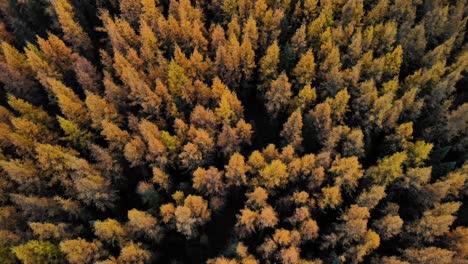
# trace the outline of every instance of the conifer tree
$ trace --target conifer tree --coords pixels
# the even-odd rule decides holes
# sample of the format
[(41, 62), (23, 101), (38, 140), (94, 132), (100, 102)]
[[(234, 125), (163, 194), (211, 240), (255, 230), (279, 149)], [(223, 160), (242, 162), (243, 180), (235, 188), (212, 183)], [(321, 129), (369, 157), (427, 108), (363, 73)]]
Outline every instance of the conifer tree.
[(309, 85), (314, 81), (315, 77), (315, 63), (313, 54), (311, 50), (309, 50), (304, 54), (302, 55), (298, 63), (294, 69), (294, 74), (298, 83), (301, 85)]
[(52, 3), (53, 6), (64, 35), (64, 39), (74, 46), (75, 49), (82, 49), (86, 50), (91, 48), (91, 42), (88, 36), (84, 31), (75, 18), (74, 8), (70, 2), (66, 0), (53, 0)]
[(276, 118), (279, 113), (286, 108), (289, 102), (292, 95), (291, 86), (288, 79), (287, 75), (283, 72), (276, 80), (272, 81), (269, 90), (265, 93), (266, 101), (266, 107), (267, 111), (271, 114), (272, 118)]
[(0, 1), (0, 263), (100, 263), (104, 264), (161, 263), (257, 264), (356, 263), (406, 264), (413, 263), (466, 263), (467, 255), (466, 201), (468, 166), (466, 162), (467, 137), (466, 68), (466, 1), (314, 0), (109, 0), (103, 1), (35, 0)]
[(301, 150), (302, 136), (302, 128), (303, 124), (302, 117), (300, 110), (299, 109), (295, 111), (294, 111), (288, 119), (286, 123), (284, 125), (281, 134), (282, 137), (297, 150)]
[(263, 83), (262, 87), (268, 87), (273, 80), (276, 79), (279, 74), (278, 68), (279, 64), (280, 53), (280, 49), (276, 41), (267, 48), (264, 56), (260, 59), (259, 68), (260, 78)]

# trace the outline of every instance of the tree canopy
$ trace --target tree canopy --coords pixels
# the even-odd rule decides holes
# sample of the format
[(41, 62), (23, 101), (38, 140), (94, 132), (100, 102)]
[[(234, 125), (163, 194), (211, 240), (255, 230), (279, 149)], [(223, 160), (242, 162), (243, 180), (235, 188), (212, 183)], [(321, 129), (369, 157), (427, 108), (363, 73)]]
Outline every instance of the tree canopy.
[(468, 153), (467, 50), (466, 32), (468, 7), (466, 1), (428, 0), (213, 0), (209, 1), (193, 0), (0, 0), (0, 264), (173, 263), (244, 264), (267, 263), (295, 264), (344, 263), (464, 263), (468, 261), (467, 201)]

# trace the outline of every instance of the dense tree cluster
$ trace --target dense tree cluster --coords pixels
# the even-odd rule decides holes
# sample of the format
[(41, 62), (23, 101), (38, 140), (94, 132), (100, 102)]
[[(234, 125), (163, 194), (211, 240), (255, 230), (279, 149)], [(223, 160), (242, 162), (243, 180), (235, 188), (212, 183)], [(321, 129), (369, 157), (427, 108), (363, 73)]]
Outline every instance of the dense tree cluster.
[(466, 39), (468, 5), (465, 0), (208, 0), (0, 0), (0, 264), (85, 263), (188, 263), (231, 264), (278, 263), (288, 264), (323, 263), (441, 263), (468, 263), (468, 183), (468, 104), (466, 98), (468, 55)]

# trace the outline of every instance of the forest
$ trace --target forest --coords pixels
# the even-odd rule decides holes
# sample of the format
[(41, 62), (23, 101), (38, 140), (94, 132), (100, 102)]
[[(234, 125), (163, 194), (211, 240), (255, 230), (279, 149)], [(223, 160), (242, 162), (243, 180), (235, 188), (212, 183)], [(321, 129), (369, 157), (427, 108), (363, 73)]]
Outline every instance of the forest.
[(266, 264), (468, 264), (468, 46), (467, 42), (468, 0), (0, 0), (0, 264), (143, 264), (147, 263)]

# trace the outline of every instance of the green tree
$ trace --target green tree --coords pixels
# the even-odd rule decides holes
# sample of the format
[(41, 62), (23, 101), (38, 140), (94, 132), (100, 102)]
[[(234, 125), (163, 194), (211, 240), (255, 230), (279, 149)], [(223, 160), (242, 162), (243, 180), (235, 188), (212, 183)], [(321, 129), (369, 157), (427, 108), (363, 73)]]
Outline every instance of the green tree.
[(403, 167), (402, 169), (403, 164), (407, 159), (407, 153), (399, 152), (392, 155), (379, 160), (377, 165), (372, 167), (368, 169), (367, 174), (373, 178), (376, 183), (383, 184), (387, 184), (400, 177), (403, 177)]
[(51, 243), (46, 241), (31, 240), (26, 243), (12, 248), (12, 250), (16, 256), (21, 261), (26, 264), (43, 263), (63, 263), (64, 258), (57, 245)]
[(64, 140), (69, 141), (75, 146), (80, 147), (84, 147), (88, 143), (91, 138), (91, 134), (90, 133), (86, 131), (81, 129), (77, 124), (72, 121), (63, 118), (59, 116), (58, 115), (57, 120), (58, 120), (60, 125), (66, 136), (66, 137), (61, 138)]

